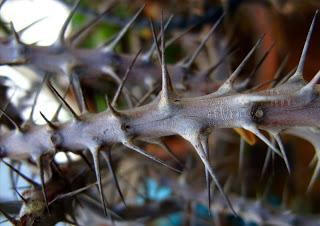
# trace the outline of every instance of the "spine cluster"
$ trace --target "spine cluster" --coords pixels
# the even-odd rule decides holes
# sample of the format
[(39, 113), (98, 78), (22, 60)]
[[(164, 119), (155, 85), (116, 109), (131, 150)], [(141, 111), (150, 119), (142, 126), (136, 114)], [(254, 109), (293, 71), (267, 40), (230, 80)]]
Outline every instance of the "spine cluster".
[[(48, 73), (55, 75), (65, 74), (69, 77), (73, 88), (80, 103), (81, 115), (77, 115), (56, 90), (49, 81), (49, 86), (65, 106), (74, 115), (73, 120), (65, 123), (52, 122), (44, 117), (48, 125), (37, 125), (29, 122), (10, 131), (0, 135), (0, 157), (18, 160), (31, 158), (41, 165), (42, 157), (47, 156), (53, 156), (58, 151), (71, 152), (80, 154), (87, 151), (91, 153), (94, 163), (94, 167), (104, 208), (109, 215), (102, 189), (99, 160), (101, 154), (105, 155), (114, 144), (121, 144), (130, 150), (137, 152), (175, 171), (175, 168), (147, 152), (137, 145), (138, 141), (150, 143), (161, 142), (161, 138), (172, 135), (179, 135), (192, 144), (205, 167), (206, 174), (213, 180), (230, 208), (235, 214), (240, 213), (225, 194), (208, 159), (208, 137), (214, 128), (243, 128), (253, 133), (269, 146), (272, 151), (283, 158), (290, 172), (290, 167), (279, 134), (284, 132), (303, 136), (307, 139), (311, 139), (316, 147), (318, 136), (309, 128), (318, 128), (320, 119), (320, 91), (317, 83), (320, 77), (320, 70), (310, 82), (306, 83), (303, 78), (303, 69), (307, 51), (316, 18), (313, 19), (296, 72), (286, 81), (264, 91), (249, 92), (235, 87), (235, 81), (244, 66), (263, 39), (260, 39), (232, 74), (215, 92), (199, 97), (182, 97), (174, 87), (181, 84), (194, 59), (197, 55), (208, 38), (218, 25), (219, 21), (215, 24), (195, 54), (182, 64), (167, 66), (164, 58), (166, 45), (164, 39), (165, 26), (162, 25), (159, 38), (154, 31), (154, 44), (150, 51), (140, 56), (132, 57), (114, 53), (114, 48), (134, 21), (142, 11), (143, 7), (136, 13), (130, 21), (108, 45), (102, 48), (90, 50), (76, 48), (79, 34), (68, 39), (64, 37), (65, 31), (76, 9), (76, 5), (60, 32), (60, 38), (54, 45), (47, 47), (41, 47), (23, 44), (19, 38), (19, 32), (14, 31), (8, 42), (0, 42), (0, 60), (1, 64), (18, 65), (25, 65), (43, 72), (43, 76)], [(87, 77), (106, 76), (118, 83), (119, 89), (113, 100), (108, 102), (108, 110), (100, 113), (87, 113), (79, 81)], [(118, 110), (115, 106), (121, 92), (131, 104), (130, 98), (124, 87), (124, 81), (132, 85), (135, 80), (140, 82), (148, 77), (161, 78), (161, 90), (156, 98), (148, 104), (123, 110)], [(151, 57), (155, 51), (158, 55), (161, 67), (151, 62)], [(206, 77), (212, 68), (202, 72), (197, 72), (193, 75), (187, 77), (200, 76)], [(275, 145), (260, 130), (265, 131), (276, 140)], [(81, 32), (87, 32), (98, 18), (94, 19)], [(129, 76), (127, 80), (126, 68), (131, 68), (130, 73), (136, 76)], [(308, 130), (313, 135), (307, 136), (302, 130)], [(157, 44), (160, 36), (162, 45)], [(126, 74), (122, 79), (118, 74)], [(319, 171), (318, 166), (315, 173)]]

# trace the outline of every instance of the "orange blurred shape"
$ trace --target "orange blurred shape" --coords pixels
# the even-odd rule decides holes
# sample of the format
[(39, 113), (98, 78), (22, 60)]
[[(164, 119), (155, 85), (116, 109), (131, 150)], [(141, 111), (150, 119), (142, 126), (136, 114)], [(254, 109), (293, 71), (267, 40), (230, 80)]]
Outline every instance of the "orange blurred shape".
[(249, 131), (242, 128), (234, 128), (234, 129), (248, 144), (253, 145), (257, 142), (256, 136), (252, 133)]
[[(182, 159), (187, 155), (190, 150), (192, 150), (192, 146), (182, 138), (177, 136), (173, 136), (171, 137), (167, 137), (165, 140), (165, 142), (170, 149), (177, 157)], [(167, 152), (157, 145), (149, 144), (146, 146), (146, 150), (156, 156), (161, 159), (166, 160), (171, 158), (167, 153)]]

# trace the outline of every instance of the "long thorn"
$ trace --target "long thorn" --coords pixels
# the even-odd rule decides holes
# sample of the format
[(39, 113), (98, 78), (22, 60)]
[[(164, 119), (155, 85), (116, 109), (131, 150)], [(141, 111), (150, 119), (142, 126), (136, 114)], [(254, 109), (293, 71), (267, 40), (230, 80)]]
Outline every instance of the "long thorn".
[(103, 11), (102, 13), (95, 17), (86, 24), (79, 30), (73, 34), (68, 38), (68, 42), (73, 46), (77, 45), (86, 34), (99, 22), (112, 7), (115, 2), (116, 1), (111, 1), (106, 7)]
[(169, 169), (174, 171), (178, 173), (181, 173), (181, 171), (167, 164), (161, 160), (154, 156), (146, 152), (142, 149), (139, 147), (135, 145), (130, 141), (125, 141), (127, 142), (123, 142), (123, 145), (129, 148), (130, 149), (135, 151), (156, 162), (168, 168)]
[(275, 80), (272, 84), (272, 87), (275, 87), (278, 83), (280, 81), (280, 77), (284, 69), (288, 62), (288, 53), (281, 62), (279, 67), (276, 72), (274, 76)]
[(48, 86), (50, 89), (58, 98), (64, 105), (68, 109), (75, 119), (80, 120), (79, 117), (72, 108), (59, 93), (52, 85), (50, 81), (47, 82)]
[(273, 153), (271, 149), (268, 147), (267, 153), (264, 161), (260, 177), (260, 179), (261, 181), (266, 172), (271, 158), (271, 154)]
[(197, 26), (196, 24), (194, 25), (193, 25), (189, 27), (188, 28), (177, 35), (171, 38), (167, 41), (165, 46), (166, 48), (173, 44), (175, 42), (179, 39), (185, 35)]
[(115, 106), (116, 102), (117, 102), (122, 90), (127, 79), (129, 74), (131, 71), (136, 61), (142, 50), (142, 47), (138, 52), (134, 57), (134, 58), (129, 66), (126, 71), (124, 77), (123, 77), (121, 82), (120, 85), (119, 85), (117, 90), (111, 103), (112, 106)]
[(60, 102), (51, 120), (53, 122), (54, 122), (58, 121), (59, 113), (60, 113), (63, 106), (62, 102), (61, 104)]
[(130, 27), (141, 13), (145, 7), (145, 3), (132, 18), (121, 30), (117, 35), (114, 40), (105, 47), (102, 49), (106, 52), (108, 52), (113, 51), (113, 50), (115, 47), (123, 37)]
[(208, 160), (207, 161), (206, 152), (208, 151), (205, 151), (203, 146), (202, 145), (201, 139), (202, 138), (198, 137), (191, 141), (191, 142), (195, 148), (205, 167), (205, 168), (210, 174), (214, 182), (221, 194), (225, 200), (230, 209), (235, 216), (239, 216), (238, 215), (234, 209), (232, 204), (230, 200), (224, 191), (215, 173)]
[(231, 84), (234, 82), (234, 81), (238, 76), (251, 57), (255, 51), (261, 44), (263, 40), (265, 35), (261, 36), (249, 52), (238, 66), (231, 75), (228, 80)]
[(17, 188), (14, 188), (14, 190), (16, 193), (25, 204), (27, 203), (27, 201), (23, 196), (23, 195), (18, 192)]
[(320, 170), (320, 164), (319, 160), (317, 160), (318, 162), (317, 161), (316, 166), (315, 168), (311, 179), (308, 186), (307, 191), (309, 193), (310, 193), (315, 183), (317, 178), (318, 178)]
[(109, 209), (108, 207), (109, 205), (106, 199), (105, 198), (102, 185), (102, 180), (100, 172), (100, 167), (99, 150), (97, 149), (93, 149), (95, 150), (91, 150), (92, 155), (94, 163), (95, 172), (98, 186), (98, 190), (100, 195), (101, 202), (102, 202), (105, 215), (111, 220), (112, 220), (112, 216), (110, 214), (108, 210)]
[(10, 28), (15, 42), (20, 43), (20, 37), (18, 33), (15, 29), (13, 22), (12, 21), (8, 24), (10, 24)]
[(138, 107), (142, 105), (151, 95), (159, 92), (160, 90), (160, 86), (157, 84), (154, 85), (154, 86), (149, 89), (149, 91), (147, 91), (147, 93), (136, 103), (134, 107)]
[(34, 181), (25, 175), (14, 167), (2, 159), (0, 159), (0, 161), (1, 161), (8, 167), (20, 176), (27, 182), (31, 185), (35, 187), (35, 188), (39, 188), (40, 187), (39, 184), (38, 184)]
[(280, 149), (280, 151), (282, 155), (286, 166), (289, 173), (290, 175), (291, 173), (290, 165), (284, 148), (284, 147), (280, 137), (278, 134), (275, 134), (274, 137), (276, 142), (277, 142)]
[(227, 58), (228, 57), (230, 56), (237, 51), (237, 48), (232, 48), (220, 58), (218, 62), (214, 63), (213, 65), (206, 69), (203, 75), (206, 77), (209, 77), (213, 71), (219, 67)]
[(40, 114), (41, 116), (49, 126), (50, 128), (54, 129), (58, 129), (58, 127), (47, 118), (46, 117), (41, 111)]
[(20, 36), (29, 29), (33, 26), (47, 18), (48, 17), (43, 17), (41, 18), (36, 20), (30, 24), (18, 31), (17, 32), (19, 35)]
[(1, 115), (4, 115), (11, 123), (18, 131), (22, 131), (21, 127), (8, 115), (5, 111), (0, 108)]
[(245, 144), (246, 144), (244, 139), (241, 136), (240, 138), (240, 144), (239, 159), (238, 169), (239, 173), (242, 173), (244, 168), (244, 160)]
[(161, 14), (161, 62), (162, 80), (162, 86), (161, 95), (167, 100), (172, 95), (174, 91), (171, 79), (169, 74), (168, 71), (165, 59), (165, 38), (163, 20), (163, 11)]
[[(156, 50), (157, 47), (155, 46), (157, 45), (155, 41), (153, 41), (152, 45), (148, 51), (142, 55), (142, 59), (146, 61), (150, 61), (150, 60), (152, 56)], [(171, 15), (164, 26), (164, 30), (166, 30), (170, 23), (173, 17), (173, 15)], [(157, 40), (161, 39), (160, 34), (157, 36)]]
[(213, 93), (213, 95), (220, 96), (233, 90), (234, 88), (234, 82), (236, 78), (237, 78), (244, 67), (250, 58), (253, 54), (256, 49), (258, 48), (262, 41), (265, 35), (262, 36), (262, 37), (258, 39), (258, 40), (253, 47), (246, 56), (235, 70), (229, 77), (219, 88), (217, 91)]
[(260, 139), (269, 147), (270, 147), (272, 151), (273, 151), (281, 157), (283, 158), (283, 157), (280, 151), (265, 137), (258, 129), (253, 126), (245, 126), (247, 127), (243, 127), (253, 133)]
[(88, 112), (86, 104), (82, 90), (78, 75), (74, 72), (72, 72), (70, 80), (72, 89), (75, 95), (79, 108), (80, 112), (83, 114)]
[(90, 162), (86, 156), (85, 153), (81, 152), (78, 153), (78, 154), (83, 160), (92, 172), (95, 172), (93, 167), (91, 166)]
[(155, 28), (153, 21), (150, 20), (151, 29), (153, 37), (153, 41), (155, 44), (157, 52), (157, 56), (160, 63), (161, 65), (161, 53), (160, 48), (158, 42), (157, 36)]
[(160, 139), (156, 139), (156, 140), (149, 141), (150, 143), (155, 144), (157, 145), (165, 151), (181, 168), (183, 168), (183, 164), (182, 163), (179, 159), (175, 154), (164, 141)]
[[(102, 72), (103, 70), (103, 73), (108, 75), (113, 79), (114, 79), (116, 83), (120, 86), (122, 82), (122, 81), (115, 71), (112, 68), (108, 67), (103, 67)], [(122, 88), (124, 97), (127, 103), (129, 108), (132, 108), (133, 104), (129, 94), (128, 90), (124, 87)]]
[(124, 205), (126, 206), (126, 204), (124, 196), (121, 190), (119, 182), (115, 171), (112, 165), (112, 161), (111, 150), (107, 152), (108, 153), (102, 152), (102, 154), (104, 158), (107, 163), (107, 166), (111, 174), (115, 185), (119, 195)]
[(190, 68), (192, 64), (199, 54), (203, 48), (210, 37), (217, 28), (218, 26), (221, 22), (225, 15), (225, 13), (224, 12), (214, 24), (211, 28), (207, 35), (206, 36), (202, 41), (198, 47), (194, 52), (190, 58), (184, 63), (183, 62), (183, 67), (188, 68)]
[(28, 121), (31, 122), (33, 121), (34, 109), (35, 111), (36, 104), (38, 100), (39, 95), (44, 84), (47, 80), (48, 79), (48, 75), (46, 74), (42, 80), (42, 81), (37, 90), (35, 95), (31, 110)]
[(288, 72), (288, 74), (287, 74), (280, 80), (276, 83), (276, 86), (285, 85), (285, 84), (291, 77), (292, 76), (293, 76), (296, 70), (297, 66), (295, 67)]
[(274, 47), (275, 45), (275, 43), (273, 43), (267, 50), (263, 55), (261, 58), (255, 66), (254, 70), (250, 73), (249, 77), (251, 77), (252, 78), (257, 72), (265, 61), (266, 59), (267, 58)]
[(320, 69), (314, 77), (313, 77), (311, 81), (306, 84), (308, 85), (306, 85), (302, 88), (302, 92), (303, 90), (308, 92), (309, 91), (313, 91), (314, 87), (316, 86), (320, 79)]
[(74, 5), (70, 11), (70, 12), (67, 18), (63, 24), (58, 36), (57, 44), (61, 46), (63, 46), (65, 43), (65, 35), (67, 28), (70, 23), (72, 18), (76, 11), (78, 6), (79, 6), (80, 0), (77, 0)]
[(11, 221), (9, 222), (13, 224), (11, 225), (16, 225), (17, 221), (16, 223), (16, 220), (7, 213), (1, 208), (0, 209), (0, 213), (9, 221)]
[(319, 10), (317, 10), (314, 16), (308, 32), (306, 40), (300, 57), (297, 69), (293, 76), (288, 80), (291, 81), (295, 81), (303, 79), (303, 72), (306, 58), (309, 47), (310, 47), (311, 37), (314, 30), (315, 22), (317, 18)]
[(72, 191), (64, 194), (60, 194), (55, 197), (54, 199), (49, 202), (49, 205), (51, 205), (55, 202), (59, 200), (60, 200), (72, 197), (83, 192), (87, 190), (93, 186), (97, 184), (97, 182), (93, 183), (87, 185), (83, 187)]
[(43, 196), (45, 202), (46, 208), (49, 214), (50, 214), (49, 204), (48, 203), (48, 199), (46, 191), (46, 187), (44, 175), (44, 169), (42, 157), (40, 157), (39, 160), (39, 170), (41, 185), (41, 189)]
[[(210, 210), (209, 212), (211, 215), (211, 193), (212, 195), (211, 188), (211, 184), (212, 180), (210, 174), (210, 173), (206, 168), (205, 170), (205, 174), (207, 187), (208, 199), (208, 210)], [(203, 139), (200, 140), (200, 142), (202, 146), (206, 156), (208, 162), (210, 163), (210, 153), (208, 145), (208, 142), (209, 136), (204, 136)]]

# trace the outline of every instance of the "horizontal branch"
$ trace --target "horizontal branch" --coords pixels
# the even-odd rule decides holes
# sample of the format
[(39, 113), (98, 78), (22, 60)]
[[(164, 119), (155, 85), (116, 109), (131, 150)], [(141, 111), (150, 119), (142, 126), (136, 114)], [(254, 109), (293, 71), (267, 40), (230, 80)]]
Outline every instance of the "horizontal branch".
[[(156, 47), (161, 64), (161, 69), (158, 73), (153, 66), (149, 68), (141, 59), (137, 61), (136, 71), (141, 70), (140, 74), (160, 75), (162, 82), (162, 88), (157, 98), (147, 105), (120, 111), (114, 108), (112, 104), (108, 103), (108, 110), (100, 113), (84, 113), (78, 116), (68, 105), (59, 93), (50, 85), (51, 89), (58, 97), (74, 116), (74, 120), (64, 123), (54, 123), (47, 120), (47, 125), (36, 125), (30, 122), (14, 130), (1, 134), (0, 139), (0, 158), (8, 158), (21, 160), (32, 158), (39, 164), (41, 170), (43, 155), (53, 156), (58, 151), (74, 152), (80, 154), (87, 149), (92, 155), (101, 199), (108, 216), (107, 206), (102, 191), (99, 156), (101, 151), (107, 151), (115, 144), (120, 144), (176, 171), (173, 167), (151, 155), (135, 144), (137, 141), (154, 142), (165, 136), (178, 135), (190, 142), (193, 146), (205, 167), (206, 172), (212, 178), (230, 209), (235, 215), (240, 210), (236, 210), (229, 199), (225, 194), (207, 157), (208, 149), (208, 136), (214, 128), (243, 128), (249, 130), (267, 144), (271, 150), (286, 160), (281, 141), (278, 135), (282, 130), (299, 127), (318, 127), (320, 120), (320, 89), (317, 83), (320, 77), (320, 70), (308, 84), (303, 79), (302, 74), (305, 58), (314, 24), (315, 16), (310, 28), (297, 70), (288, 81), (274, 88), (258, 92), (240, 93), (235, 87), (234, 83), (240, 72), (262, 40), (260, 39), (227, 80), (213, 93), (204, 96), (189, 98), (181, 98), (174, 89), (169, 72), (174, 74), (173, 78), (181, 78), (179, 72), (183, 67), (178, 68), (177, 72), (173, 66), (169, 71), (165, 61), (164, 27), (161, 25), (161, 49), (158, 45), (157, 35), (154, 33)], [(22, 45), (15, 34), (10, 51), (9, 60), (20, 60), (24, 64), (29, 64), (41, 70), (69, 75), (71, 71), (92, 75), (98, 75), (107, 71), (114, 79), (118, 79), (116, 74), (112, 74), (115, 68), (122, 70), (123, 65), (130, 65), (129, 60), (112, 52), (115, 42), (98, 50), (82, 50), (65, 46), (64, 32), (62, 28), (60, 42), (50, 47), (35, 47)], [(114, 40), (119, 40), (143, 8), (141, 8)], [(268, 132), (277, 142), (280, 150), (262, 133), (260, 129)], [(9, 50), (0, 52), (0, 62), (5, 57)], [(76, 88), (80, 89), (75, 79)]]

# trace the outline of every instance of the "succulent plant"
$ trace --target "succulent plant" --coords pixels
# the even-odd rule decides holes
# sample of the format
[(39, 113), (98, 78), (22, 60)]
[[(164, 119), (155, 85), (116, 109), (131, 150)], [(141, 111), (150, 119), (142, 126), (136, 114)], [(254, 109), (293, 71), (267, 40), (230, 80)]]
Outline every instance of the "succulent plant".
[[(79, 39), (92, 28), (109, 10), (105, 10), (72, 36), (65, 37), (66, 30), (76, 11), (80, 1), (77, 1), (62, 28), (58, 39), (53, 45), (47, 46), (30, 45), (21, 41), (20, 36), (25, 30), (18, 31), (10, 24), (11, 34), (0, 40), (0, 64), (5, 65), (28, 67), (36, 72), (41, 86), (47, 85), (61, 104), (53, 119), (48, 119), (44, 114), (39, 112), (47, 124), (42, 125), (36, 124), (33, 119), (35, 100), (29, 119), (21, 123), (21, 118), (15, 115), (20, 110), (13, 107), (10, 99), (4, 99), (1, 111), (2, 117), (8, 120), (4, 125), (9, 128), (0, 134), (0, 152), (1, 162), (26, 181), (31, 186), (21, 193), (16, 190), (21, 202), (17, 204), (20, 208), (19, 216), (12, 217), (7, 211), (6, 205), (0, 205), (0, 211), (14, 225), (53, 225), (59, 222), (80, 225), (87, 223), (98, 224), (99, 220), (109, 225), (125, 222), (129, 224), (141, 224), (136, 220), (141, 218), (156, 219), (166, 214), (183, 211), (189, 202), (207, 202), (211, 212), (221, 214), (230, 213), (248, 222), (253, 221), (260, 225), (319, 225), (320, 221), (316, 218), (275, 211), (261, 203), (256, 203), (239, 195), (227, 194), (219, 179), (219, 170), (212, 166), (210, 153), (209, 136), (218, 129), (227, 128), (236, 129), (245, 138), (244, 134), (258, 138), (267, 145), (271, 154), (280, 157), (284, 162), (289, 173), (293, 170), (284, 147), (280, 134), (290, 134), (308, 140), (315, 148), (316, 167), (309, 185), (309, 191), (313, 186), (320, 169), (319, 158), (319, 113), (320, 109), (318, 81), (320, 77), (320, 71), (307, 83), (303, 76), (303, 72), (307, 54), (318, 13), (313, 18), (296, 71), (282, 79), (276, 78), (266, 83), (273, 85), (261, 91), (258, 86), (249, 88), (253, 76), (241, 77), (239, 76), (263, 41), (264, 35), (259, 39), (231, 74), (216, 90), (208, 91), (217, 84), (210, 79), (210, 74), (233, 52), (227, 50), (217, 62), (204, 69), (199, 67), (196, 71), (192, 66), (209, 39), (218, 28), (226, 14), (221, 14), (192, 54), (179, 63), (166, 65), (166, 50), (179, 36), (166, 43), (166, 30), (172, 20), (171, 16), (165, 23), (162, 15), (159, 35), (155, 25), (150, 21), (153, 43), (148, 51), (139, 50), (137, 54), (116, 53), (115, 48), (146, 7), (142, 6), (108, 44), (98, 48), (87, 48), (79, 47)], [(169, 197), (163, 200), (149, 200), (140, 205), (138, 199), (141, 183), (137, 180), (138, 186), (127, 183), (126, 188), (135, 190), (135, 196), (123, 192), (124, 179), (119, 180), (117, 174), (125, 161), (137, 162), (134, 168), (146, 169), (151, 172), (149, 178), (156, 178), (159, 183), (172, 189), (180, 197)], [(207, 198), (203, 199), (203, 192), (191, 184), (181, 183), (177, 179), (188, 172), (187, 160), (181, 161), (169, 147), (166, 138), (178, 135), (191, 144), (204, 167), (204, 173), (207, 184)], [(105, 79), (115, 87), (116, 92), (109, 91), (110, 85), (98, 90), (107, 97), (107, 108), (101, 113), (88, 108), (87, 89), (95, 89), (101, 86), (98, 79)], [(146, 144), (156, 144), (168, 153), (173, 161), (167, 161), (145, 149)], [(79, 110), (75, 110), (56, 87), (70, 87)], [(40, 182), (23, 173), (14, 165), (30, 164), (37, 172)], [(59, 152), (75, 154), (81, 158), (75, 160), (70, 158), (67, 162), (56, 162), (55, 155)], [(73, 117), (67, 122), (59, 121), (57, 116), (62, 108), (67, 109)], [(159, 169), (154, 165), (131, 154), (130, 151), (138, 153), (147, 159), (158, 163), (170, 170)], [(146, 95), (134, 98), (131, 90), (138, 86)], [(219, 193), (212, 202), (212, 187), (217, 187)], [(269, 49), (254, 69), (254, 73), (270, 51)], [(88, 210), (88, 220), (82, 213), (81, 207)], [(94, 221), (89, 217), (93, 214), (100, 216)], [(108, 172), (100, 168), (106, 164)], [(93, 188), (98, 186), (98, 194)], [(120, 104), (121, 97), (125, 101)]]

